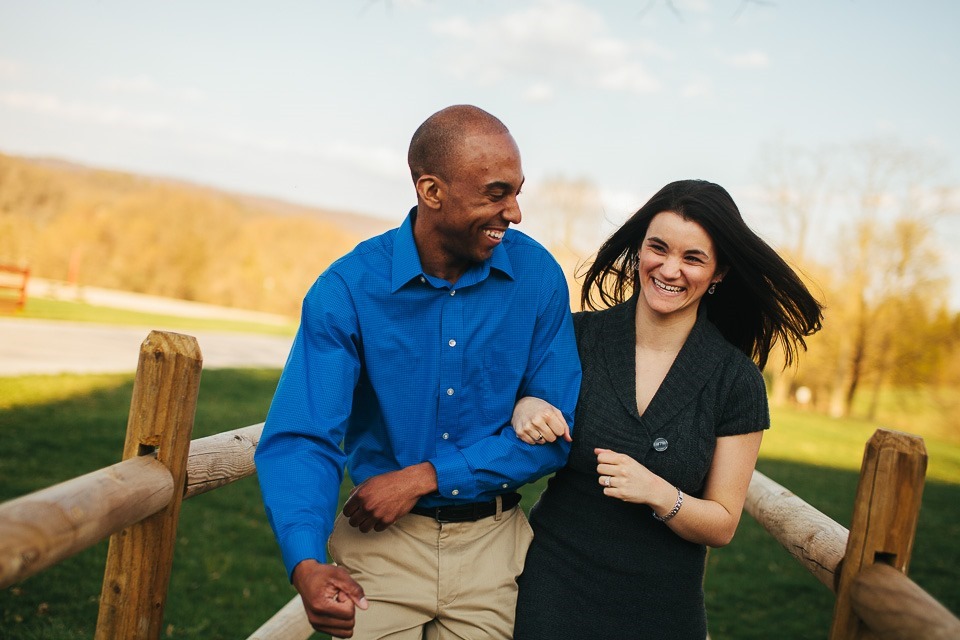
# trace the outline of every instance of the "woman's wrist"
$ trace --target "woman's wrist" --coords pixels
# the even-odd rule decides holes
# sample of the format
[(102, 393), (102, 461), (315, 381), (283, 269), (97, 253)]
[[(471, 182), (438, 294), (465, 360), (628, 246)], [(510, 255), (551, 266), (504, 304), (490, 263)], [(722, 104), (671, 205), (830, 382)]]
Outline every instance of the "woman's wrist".
[(652, 505), (652, 514), (654, 518), (661, 522), (665, 523), (677, 515), (682, 507), (684, 496), (679, 487), (670, 487), (670, 495), (672, 499), (669, 503), (669, 506), (662, 506), (659, 508)]

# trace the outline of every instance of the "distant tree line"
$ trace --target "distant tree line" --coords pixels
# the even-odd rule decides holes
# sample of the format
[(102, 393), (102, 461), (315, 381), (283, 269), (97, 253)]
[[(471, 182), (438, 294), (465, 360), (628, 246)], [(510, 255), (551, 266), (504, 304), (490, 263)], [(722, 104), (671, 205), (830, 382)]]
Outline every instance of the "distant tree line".
[(360, 235), (302, 209), (282, 215), (249, 199), (195, 186), (119, 173), (16, 158), (0, 154), (0, 262), (29, 266), (34, 276), (92, 286), (98, 286), (297, 316), (302, 295), (323, 269), (361, 240)]

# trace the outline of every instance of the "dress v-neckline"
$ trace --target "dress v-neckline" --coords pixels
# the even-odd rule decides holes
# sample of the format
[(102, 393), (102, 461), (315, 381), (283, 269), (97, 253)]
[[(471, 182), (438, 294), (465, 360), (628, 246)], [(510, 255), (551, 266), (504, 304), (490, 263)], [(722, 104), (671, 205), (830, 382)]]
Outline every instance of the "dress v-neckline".
[(641, 415), (636, 400), (636, 384), (637, 376), (635, 351), (636, 337), (635, 317), (637, 300), (635, 295), (622, 304), (610, 309), (604, 333), (608, 338), (602, 341), (606, 365), (612, 380), (620, 382), (614, 385), (617, 397), (631, 415), (649, 435), (656, 434), (689, 402), (695, 399), (719, 362), (712, 358), (704, 358), (704, 349), (711, 341), (710, 331), (717, 333), (702, 312), (662, 381)]

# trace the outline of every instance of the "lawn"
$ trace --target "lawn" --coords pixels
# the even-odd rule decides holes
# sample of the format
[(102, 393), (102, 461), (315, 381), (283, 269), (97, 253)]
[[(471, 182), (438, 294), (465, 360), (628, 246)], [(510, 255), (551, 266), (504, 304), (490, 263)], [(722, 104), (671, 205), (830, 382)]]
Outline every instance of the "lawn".
[[(255, 478), (249, 478), (186, 501), (183, 508), (164, 626), (164, 637), (212, 640), (246, 637), (294, 595), (285, 577), (273, 538), (265, 519)], [(121, 454), (133, 376), (127, 375), (0, 377), (0, 501), (116, 462)], [(710, 553), (705, 587), (712, 639), (824, 638), (829, 632), (833, 597), (746, 514), (733, 544)], [(775, 411), (773, 428), (765, 437), (759, 469), (843, 525), (848, 527), (863, 446), (875, 427), (862, 422), (833, 420), (806, 413)], [(0, 593), (0, 637), (7, 639), (92, 639), (106, 547), (103, 543)], [(960, 611), (960, 594), (956, 574), (960, 553), (954, 542), (960, 538), (960, 447), (928, 439), (929, 471), (911, 569), (911, 577), (954, 612)], [(280, 372), (274, 370), (210, 370), (203, 373), (194, 438), (262, 421)], [(542, 481), (525, 489), (523, 507), (529, 508), (544, 485)]]

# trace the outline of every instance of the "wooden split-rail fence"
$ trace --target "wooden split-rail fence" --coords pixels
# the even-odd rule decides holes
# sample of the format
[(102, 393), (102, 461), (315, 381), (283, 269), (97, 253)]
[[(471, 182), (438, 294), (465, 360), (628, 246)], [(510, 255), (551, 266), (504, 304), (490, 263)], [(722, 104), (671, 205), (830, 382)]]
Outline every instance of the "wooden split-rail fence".
[[(253, 455), (263, 427), (262, 423), (191, 441), (202, 363), (201, 351), (194, 337), (155, 330), (142, 343), (133, 390), (122, 462), (0, 504), (0, 589), (12, 585), (110, 537), (95, 639), (155, 640), (160, 637), (181, 502), (255, 473)], [(836, 597), (830, 640), (885, 638), (901, 640), (960, 639), (960, 620), (907, 576), (922, 495), (928, 457), (921, 437), (879, 429), (867, 442), (849, 531), (759, 472), (755, 472), (747, 495), (746, 510)], [(297, 596), (247, 639), (302, 640), (312, 633)]]
[(27, 299), (27, 290), (30, 274), (30, 268), (9, 264), (0, 264), (0, 313), (15, 313), (23, 310)]

